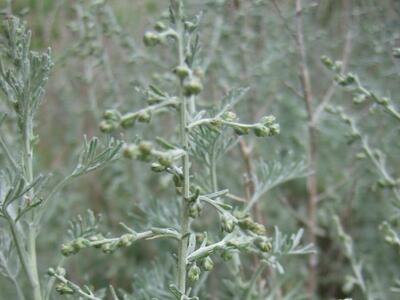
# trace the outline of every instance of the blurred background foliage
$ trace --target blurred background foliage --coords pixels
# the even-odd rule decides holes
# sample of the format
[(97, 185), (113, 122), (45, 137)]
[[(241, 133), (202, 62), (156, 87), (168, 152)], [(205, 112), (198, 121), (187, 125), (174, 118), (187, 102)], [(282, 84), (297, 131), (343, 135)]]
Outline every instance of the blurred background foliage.
[[(319, 103), (343, 106), (346, 112), (355, 118), (363, 134), (368, 137), (370, 144), (385, 153), (390, 172), (399, 174), (400, 152), (400, 124), (376, 106), (369, 103), (353, 104), (351, 94), (335, 85), (332, 73), (319, 61), (322, 54), (343, 62), (344, 68), (357, 74), (366, 86), (380, 95), (391, 97), (398, 105), (400, 61), (393, 56), (392, 49), (400, 46), (400, 2), (396, 0), (304, 0), (302, 9), (304, 38), (315, 109), (318, 113), (316, 124), (316, 170), (318, 201), (316, 229), (318, 257), (317, 278), (317, 299), (366, 298), (357, 286), (352, 286), (349, 276), (353, 273), (331, 216), (338, 214), (345, 232), (354, 240), (355, 254), (362, 264), (371, 299), (398, 299), (391, 289), (399, 273), (400, 256), (397, 249), (386, 243), (378, 227), (386, 220), (392, 221), (396, 212), (391, 202), (393, 196), (390, 190), (376, 187), (380, 176), (368, 159), (362, 159), (360, 144), (349, 137), (350, 129), (338, 119), (325, 113)], [(103, 111), (111, 107), (127, 113), (143, 106), (144, 99), (137, 90), (155, 82), (166, 86), (173, 66), (169, 52), (144, 48), (142, 41), (143, 32), (168, 9), (168, 1), (152, 0), (1, 0), (2, 19), (11, 13), (23, 17), (33, 32), (33, 48), (42, 49), (51, 46), (55, 64), (48, 86), (45, 103), (41, 108), (38, 126), (39, 136), (40, 167), (63, 175), (71, 166), (83, 134), (101, 136), (98, 126)], [(205, 107), (214, 105), (232, 88), (251, 87), (237, 107), (244, 121), (255, 121), (267, 113), (274, 114), (281, 126), (281, 135), (255, 144), (250, 136), (235, 146), (219, 162), (219, 185), (230, 189), (233, 194), (245, 199), (249, 176), (247, 163), (240, 144), (251, 148), (251, 163), (255, 169), (265, 168), (264, 181), (272, 181), (280, 176), (289, 177), (293, 163), (307, 163), (310, 138), (308, 132), (309, 121), (299, 74), (300, 61), (296, 44), (296, 12), (294, 1), (252, 0), (186, 0), (185, 5), (189, 16), (201, 12), (201, 52), (206, 88), (199, 100)], [(134, 226), (171, 222), (175, 200), (170, 188), (172, 178), (155, 176), (140, 162), (128, 162), (122, 159), (104, 169), (91, 174), (67, 187), (59, 195), (55, 215), (47, 220), (48, 226), (39, 238), (39, 257), (43, 272), (60, 261), (59, 249), (70, 220), (90, 208), (103, 216), (101, 223), (105, 231), (120, 233), (118, 222), (123, 221)], [(105, 287), (108, 282), (126, 290), (126, 299), (149, 299), (157, 295), (162, 299), (163, 288), (172, 269), (166, 262), (172, 257), (166, 242), (143, 242), (109, 256), (92, 254), (90, 249), (79, 257), (69, 258), (66, 264), (70, 277), (77, 283), (91, 282), (97, 288)], [(308, 194), (306, 183), (307, 171), (300, 178), (285, 181), (265, 193), (255, 208), (257, 218), (266, 224), (272, 234), (274, 225), (285, 233), (309, 227)], [(268, 292), (263, 299), (306, 299), (309, 273), (306, 257), (297, 257), (283, 262), (286, 274), (280, 275), (273, 271), (265, 272), (258, 284)], [(206, 299), (239, 299), (232, 285), (217, 282), (233, 281), (229, 271), (222, 267), (209, 278)], [(136, 136), (167, 136), (173, 133), (172, 120), (166, 115), (147, 126), (140, 126), (124, 133), (124, 140), (134, 140)], [(13, 299), (13, 292), (8, 282), (0, 279), (0, 299)], [(259, 163), (259, 159), (266, 161), (269, 169)], [(251, 269), (243, 270), (249, 278)]]

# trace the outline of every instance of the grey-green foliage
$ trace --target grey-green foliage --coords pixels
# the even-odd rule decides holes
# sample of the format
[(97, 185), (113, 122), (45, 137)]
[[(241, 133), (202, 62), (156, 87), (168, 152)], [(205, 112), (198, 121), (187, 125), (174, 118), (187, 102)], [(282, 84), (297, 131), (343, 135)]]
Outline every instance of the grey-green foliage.
[(63, 178), (53, 180), (47, 171), (40, 172), (35, 168), (41, 154), (36, 150), (41, 141), (36, 133), (36, 118), (39, 107), (42, 102), (46, 85), (53, 65), (49, 50), (45, 52), (36, 52), (31, 50), (31, 32), (26, 29), (25, 24), (17, 18), (11, 16), (2, 23), (2, 48), (0, 54), (0, 85), (2, 92), (1, 96), (2, 100), (1, 106), (2, 114), (0, 122), (1, 129), (0, 138), (2, 161), (3, 165), (0, 176), (0, 215), (4, 228), (1, 232), (2, 247), (1, 264), (2, 274), (14, 284), (16, 295), (19, 299), (44, 299), (49, 297), (52, 284), (46, 285), (46, 279), (42, 272), (46, 266), (39, 266), (36, 240), (46, 226), (46, 219), (50, 218), (56, 204), (53, 198), (61, 188), (71, 179), (84, 174), (102, 166), (114, 158), (121, 146), (120, 142), (112, 141), (104, 146), (99, 144), (97, 138), (93, 138), (88, 143), (85, 139), (85, 148), (82, 152), (77, 167), (69, 174), (63, 174)]
[[(257, 137), (273, 136), (279, 133), (279, 126), (273, 116), (265, 116), (255, 123), (242, 123), (232, 110), (246, 90), (242, 89), (229, 93), (220, 109), (208, 111), (200, 109), (201, 104), (197, 103), (199, 95), (204, 88), (202, 71), (198, 66), (199, 49), (198, 29), (200, 16), (189, 17), (184, 14), (182, 1), (171, 1), (168, 20), (156, 22), (154, 31), (147, 31), (144, 35), (144, 44), (150, 48), (162, 44), (173, 47), (176, 53), (172, 68), (175, 75), (175, 84), (169, 89), (161, 82), (159, 86), (152, 84), (143, 93), (146, 97), (147, 107), (134, 112), (121, 113), (114, 108), (106, 111), (100, 124), (100, 130), (109, 134), (119, 130), (134, 128), (139, 123), (150, 123), (159, 114), (165, 111), (178, 116), (175, 126), (177, 134), (168, 141), (161, 138), (156, 139), (156, 144), (151, 141), (139, 139), (132, 143), (127, 141), (123, 151), (124, 157), (149, 163), (153, 172), (171, 176), (179, 204), (176, 208), (180, 211), (178, 221), (172, 222), (165, 227), (157, 227), (150, 223), (144, 231), (137, 231), (124, 223), (120, 223), (127, 232), (119, 237), (106, 237), (100, 233), (74, 239), (63, 244), (61, 252), (66, 257), (88, 248), (99, 248), (108, 255), (121, 248), (130, 246), (142, 240), (171, 239), (178, 242), (178, 249), (171, 250), (176, 256), (178, 260), (174, 263), (175, 275), (161, 291), (143, 278), (144, 282), (133, 291), (133, 297), (152, 297), (148, 295), (169, 292), (174, 299), (197, 299), (203, 289), (207, 291), (205, 286), (206, 280), (199, 281), (201, 276), (205, 279), (213, 268), (215, 256), (219, 253), (226, 261), (235, 256), (237, 261), (239, 253), (247, 253), (257, 256), (263, 266), (243, 292), (245, 298), (250, 299), (254, 292), (256, 280), (266, 266), (277, 268), (279, 272), (284, 272), (280, 260), (284, 256), (311, 253), (311, 246), (303, 247), (299, 246), (302, 230), (289, 238), (283, 236), (277, 228), (275, 238), (267, 236), (265, 226), (254, 221), (248, 212), (239, 206), (234, 210), (226, 197), (229, 191), (218, 189), (218, 176), (217, 161), (238, 139), (223, 133), (230, 129), (238, 136), (253, 134)], [(48, 273), (58, 280), (56, 288), (61, 295), (77, 295), (91, 299), (103, 299), (88, 288), (81, 288), (67, 278), (64, 269), (50, 269)], [(196, 232), (194, 225), (202, 222), (202, 212), (207, 206), (215, 210), (221, 234), (216, 234), (208, 230)], [(193, 178), (202, 172), (209, 174), (212, 180), (210, 185), (198, 186)], [(200, 161), (199, 167), (191, 164), (192, 153)], [(156, 270), (158, 278), (163, 282), (161, 271)], [(159, 202), (166, 201), (157, 197), (155, 201)], [(268, 189), (264, 186), (263, 193)]]

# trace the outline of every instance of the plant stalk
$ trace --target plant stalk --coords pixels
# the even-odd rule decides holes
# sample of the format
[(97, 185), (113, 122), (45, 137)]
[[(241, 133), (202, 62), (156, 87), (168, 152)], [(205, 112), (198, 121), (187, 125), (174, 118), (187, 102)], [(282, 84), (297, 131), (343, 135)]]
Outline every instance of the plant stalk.
[[(187, 259), (189, 224), (188, 204), (187, 201), (190, 195), (190, 164), (188, 151), (189, 145), (189, 140), (187, 127), (188, 123), (187, 98), (184, 96), (183, 89), (181, 81), (180, 92), (180, 141), (181, 147), (185, 152), (182, 158), (182, 162), (184, 186), (182, 198), (181, 213), (180, 221), (181, 227), (181, 239), (179, 243), (178, 260), (178, 289), (184, 296), (186, 293), (186, 280), (187, 274), (186, 269)], [(184, 53), (184, 36), (182, 24), (182, 5), (180, 2), (177, 11), (177, 22), (178, 44), (179, 65), (183, 65), (185, 60)]]

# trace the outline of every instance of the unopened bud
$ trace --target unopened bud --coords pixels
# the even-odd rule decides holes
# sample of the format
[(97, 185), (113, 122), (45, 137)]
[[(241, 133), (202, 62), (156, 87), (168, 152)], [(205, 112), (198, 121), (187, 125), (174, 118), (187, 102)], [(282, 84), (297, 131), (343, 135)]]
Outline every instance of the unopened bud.
[(201, 271), (199, 267), (195, 264), (193, 264), (190, 268), (188, 272), (188, 278), (191, 283), (193, 283), (199, 280), (200, 275)]

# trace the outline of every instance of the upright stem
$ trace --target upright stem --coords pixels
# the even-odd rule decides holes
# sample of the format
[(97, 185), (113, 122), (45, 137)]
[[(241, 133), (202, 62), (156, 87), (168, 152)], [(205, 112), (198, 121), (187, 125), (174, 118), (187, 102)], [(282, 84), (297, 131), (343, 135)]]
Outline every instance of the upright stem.
[[(313, 107), (313, 97), (309, 74), (307, 66), (307, 58), (303, 32), (302, 9), (302, 4), (301, 0), (296, 0), (296, 34), (295, 34), (297, 50), (300, 58), (300, 78), (303, 90), (303, 95), (306, 106), (308, 118), (308, 132), (309, 136), (308, 141), (308, 168), (309, 174), (307, 178), (308, 206), (308, 216), (309, 220), (308, 224), (309, 238), (310, 243), (316, 245), (316, 232), (317, 222), (316, 218), (317, 208), (317, 188), (316, 165), (316, 132)], [(309, 260), (309, 268), (308, 289), (309, 299), (313, 299), (317, 284), (317, 265), (318, 263), (316, 254), (311, 254)]]
[[(184, 95), (182, 86), (182, 82), (181, 84), (179, 96), (181, 101), (180, 106), (180, 139), (181, 147), (185, 150), (185, 154), (182, 158), (183, 173), (184, 181), (184, 186), (182, 198), (181, 213), (181, 218), (180, 222), (181, 226), (181, 239), (179, 243), (178, 262), (178, 288), (182, 294), (186, 294), (186, 278), (187, 250), (188, 244), (189, 222), (188, 205), (187, 200), (190, 195), (190, 164), (188, 151), (189, 145), (189, 141), (187, 128), (188, 124), (187, 105), (187, 99)], [(182, 9), (181, 4), (178, 6), (177, 17), (178, 49), (179, 55), (179, 65), (184, 65), (184, 36), (181, 18), (182, 16)]]
[[(30, 284), (32, 288), (33, 300), (42, 300), (41, 289), (40, 284), (37, 264), (36, 243), (36, 238), (37, 234), (35, 222), (35, 213), (32, 209), (31, 216), (31, 221), (28, 228), (28, 236), (27, 243), (28, 259), (30, 276), (29, 277)], [(29, 184), (33, 182), (34, 175), (33, 174), (33, 151), (32, 147), (33, 131), (33, 121), (30, 112), (27, 112), (23, 137), (24, 143), (24, 174), (26, 182)], [(28, 201), (32, 201), (34, 196), (34, 192), (32, 188), (28, 194)]]

